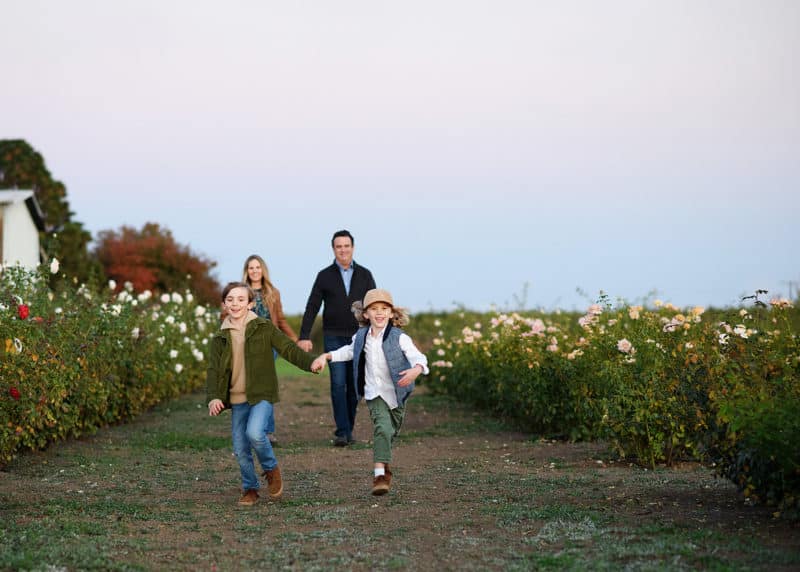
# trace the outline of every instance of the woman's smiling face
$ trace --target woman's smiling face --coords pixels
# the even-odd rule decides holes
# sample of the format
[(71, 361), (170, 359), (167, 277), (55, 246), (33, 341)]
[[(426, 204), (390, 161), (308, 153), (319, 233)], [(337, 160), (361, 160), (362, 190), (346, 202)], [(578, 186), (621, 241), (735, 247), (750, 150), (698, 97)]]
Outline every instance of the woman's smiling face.
[(247, 270), (248, 277), (250, 285), (257, 288), (261, 287), (261, 283), (263, 274), (263, 270), (259, 261), (254, 259), (248, 263)]

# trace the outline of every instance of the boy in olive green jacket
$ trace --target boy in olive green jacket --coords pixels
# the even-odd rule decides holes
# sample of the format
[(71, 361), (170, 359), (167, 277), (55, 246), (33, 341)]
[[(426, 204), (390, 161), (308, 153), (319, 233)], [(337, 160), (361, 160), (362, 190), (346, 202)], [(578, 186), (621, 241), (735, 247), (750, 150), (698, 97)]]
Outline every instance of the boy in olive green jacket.
[(289, 362), (308, 372), (315, 357), (302, 350), (270, 321), (259, 317), (251, 310), (254, 300), (254, 292), (247, 284), (232, 281), (223, 290), (222, 299), (227, 315), (218, 333), (213, 336), (210, 345), (207, 379), (207, 396), (209, 415), (216, 416), (228, 406), (232, 412), (232, 433), (233, 449), (240, 467), (243, 490), (239, 505), (250, 506), (257, 502), (260, 485), (255, 470), (251, 449), (255, 451), (268, 484), (269, 497), (274, 500), (282, 496), (283, 486), (280, 470), (270, 442), (266, 434), (267, 423), (272, 413), (273, 403), (280, 400), (273, 348)]

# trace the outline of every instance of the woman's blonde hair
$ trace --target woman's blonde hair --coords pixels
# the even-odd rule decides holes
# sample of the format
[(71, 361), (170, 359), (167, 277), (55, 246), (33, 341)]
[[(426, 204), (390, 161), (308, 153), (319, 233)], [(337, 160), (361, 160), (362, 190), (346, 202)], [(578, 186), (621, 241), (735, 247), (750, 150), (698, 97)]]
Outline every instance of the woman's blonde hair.
[[(260, 290), (262, 299), (266, 306), (273, 304), (276, 296), (274, 287), (270, 280), (268, 268), (263, 258), (259, 255), (253, 254), (248, 257), (244, 264), (242, 281), (252, 287), (253, 289)], [(254, 260), (260, 264), (262, 272), (261, 284), (251, 284), (248, 274), (248, 265)]]
[[(405, 327), (410, 321), (409, 311), (406, 308), (396, 307), (392, 306), (392, 325), (398, 327)], [(355, 302), (351, 305), (351, 310), (360, 327), (366, 326), (370, 323), (365, 314), (365, 310), (363, 307), (363, 302), (359, 300)]]

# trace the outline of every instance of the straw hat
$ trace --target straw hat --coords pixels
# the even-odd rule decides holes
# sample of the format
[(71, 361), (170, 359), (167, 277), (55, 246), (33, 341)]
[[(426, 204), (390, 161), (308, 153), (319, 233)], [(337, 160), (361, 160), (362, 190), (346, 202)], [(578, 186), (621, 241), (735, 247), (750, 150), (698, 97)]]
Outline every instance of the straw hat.
[(372, 304), (379, 302), (383, 302), (394, 308), (393, 300), (391, 295), (386, 289), (372, 289), (367, 292), (363, 301), (363, 309), (365, 310)]

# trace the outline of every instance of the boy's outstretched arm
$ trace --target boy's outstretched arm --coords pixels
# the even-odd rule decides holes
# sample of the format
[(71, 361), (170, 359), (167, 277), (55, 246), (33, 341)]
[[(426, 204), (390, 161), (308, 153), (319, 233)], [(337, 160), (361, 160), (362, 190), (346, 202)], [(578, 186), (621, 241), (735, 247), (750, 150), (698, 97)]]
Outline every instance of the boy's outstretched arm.
[[(353, 359), (354, 342), (349, 343), (351, 344), (339, 348), (330, 352), (326, 352), (317, 357), (312, 365), (312, 369), (315, 373), (324, 369), (326, 361), (338, 362), (343, 361), (349, 361)], [(318, 369), (316, 371), (313, 369), (316, 364)]]
[(279, 355), (300, 369), (307, 371), (311, 371), (311, 364), (316, 356), (305, 351), (287, 336), (273, 325), (273, 330), (271, 340), (272, 346), (269, 351), (273, 348), (277, 351)]
[(311, 371), (314, 373), (318, 373), (324, 370), (326, 363), (330, 357), (330, 353), (326, 352), (327, 353), (322, 354), (316, 358), (313, 362), (311, 366)]

